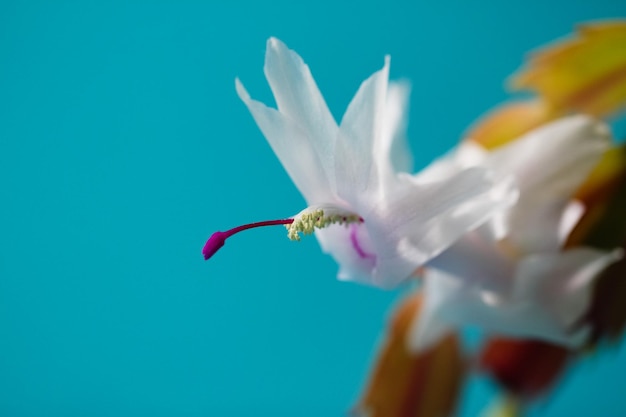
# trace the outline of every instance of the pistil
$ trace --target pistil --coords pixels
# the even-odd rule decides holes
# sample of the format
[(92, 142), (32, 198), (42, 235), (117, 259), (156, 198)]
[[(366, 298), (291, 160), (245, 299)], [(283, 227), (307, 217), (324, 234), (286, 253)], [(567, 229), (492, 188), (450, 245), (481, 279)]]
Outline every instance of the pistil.
[(205, 260), (207, 260), (213, 256), (225, 243), (226, 239), (239, 232), (253, 228), (280, 225), (289, 225), (293, 223), (295, 219), (281, 219), (279, 220), (273, 220), (257, 222), (243, 225), (233, 228), (224, 232), (218, 231), (212, 234), (204, 246), (202, 252)]
[(321, 229), (329, 226), (333, 224), (337, 224), (346, 226), (353, 223), (362, 223), (363, 219), (356, 214), (331, 206), (314, 206), (306, 209), (299, 213), (293, 218), (257, 222), (243, 225), (236, 227), (225, 232), (218, 231), (212, 234), (204, 246), (202, 252), (205, 260), (211, 258), (220, 248), (224, 246), (226, 239), (239, 232), (253, 228), (268, 226), (283, 225), (287, 228), (289, 240), (300, 241), (300, 234), (307, 235), (313, 234), (315, 229)]

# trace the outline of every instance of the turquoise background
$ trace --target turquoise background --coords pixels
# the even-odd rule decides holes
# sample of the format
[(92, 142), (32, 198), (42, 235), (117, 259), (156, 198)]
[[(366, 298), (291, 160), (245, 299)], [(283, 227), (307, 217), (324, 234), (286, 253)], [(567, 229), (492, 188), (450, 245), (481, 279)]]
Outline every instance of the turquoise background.
[[(339, 118), (362, 80), (382, 66), (384, 54), (392, 54), (391, 78), (407, 77), (414, 82), (409, 132), (418, 168), (449, 148), (476, 117), (506, 97), (502, 80), (519, 66), (526, 51), (571, 32), (574, 22), (626, 15), (626, 3), (620, 0), (570, 1), (381, 2), (341, 1), (293, 2), (241, 2), (139, 1), (75, 2), (2, 1), (0, 11), (0, 416), (342, 416), (351, 407), (362, 387), (391, 306), (400, 294), (335, 281), (336, 264), (321, 252), (313, 238), (292, 244), (281, 228), (250, 231), (236, 237), (209, 263), (199, 253), (210, 233), (247, 222), (289, 216), (304, 208), (302, 200), (234, 91), (234, 78), (239, 75), (255, 99), (273, 102), (262, 72), (265, 40), (276, 35), (307, 60), (334, 115)], [(623, 378), (626, 353), (619, 347), (576, 368), (552, 400), (537, 406), (536, 416), (624, 415)], [(463, 404), (464, 416), (474, 416), (484, 405), (491, 386), (480, 379), (469, 388)]]

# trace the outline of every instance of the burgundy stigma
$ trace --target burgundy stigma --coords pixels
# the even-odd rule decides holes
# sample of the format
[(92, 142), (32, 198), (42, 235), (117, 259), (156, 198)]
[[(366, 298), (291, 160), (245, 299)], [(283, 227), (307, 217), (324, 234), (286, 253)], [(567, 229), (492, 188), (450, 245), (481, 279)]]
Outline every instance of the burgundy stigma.
[(204, 246), (202, 252), (205, 260), (207, 260), (213, 256), (225, 243), (226, 239), (239, 232), (249, 229), (259, 227), (279, 225), (285, 225), (293, 223), (294, 219), (284, 219), (280, 220), (275, 220), (265, 221), (242, 225), (229, 230), (225, 232), (218, 231), (212, 234)]

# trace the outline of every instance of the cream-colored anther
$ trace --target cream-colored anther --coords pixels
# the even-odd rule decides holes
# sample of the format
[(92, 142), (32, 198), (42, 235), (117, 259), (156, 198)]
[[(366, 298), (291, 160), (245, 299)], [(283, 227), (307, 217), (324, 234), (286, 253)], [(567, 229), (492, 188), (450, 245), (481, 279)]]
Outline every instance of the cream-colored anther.
[(310, 207), (297, 214), (293, 219), (293, 223), (284, 226), (288, 229), (288, 236), (290, 240), (300, 241), (300, 233), (304, 235), (309, 235), (313, 233), (316, 228), (321, 229), (327, 227), (332, 224), (348, 225), (354, 223), (359, 223), (363, 221), (359, 215), (344, 210), (337, 207), (328, 206), (323, 208), (319, 207)]

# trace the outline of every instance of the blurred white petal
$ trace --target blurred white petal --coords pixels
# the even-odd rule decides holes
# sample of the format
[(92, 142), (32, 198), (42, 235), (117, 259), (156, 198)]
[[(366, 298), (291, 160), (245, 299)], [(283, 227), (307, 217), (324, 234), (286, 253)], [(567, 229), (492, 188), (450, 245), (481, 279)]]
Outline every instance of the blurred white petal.
[(465, 235), (440, 255), (430, 260), (424, 277), (425, 305), (419, 319), (414, 324), (410, 346), (421, 349), (433, 341), (433, 335), (441, 335), (442, 322), (450, 326), (475, 325), (487, 330), (514, 337), (537, 338), (569, 346), (579, 346), (584, 340), (587, 330), (572, 328), (589, 306), (593, 280), (608, 266), (622, 256), (619, 251), (608, 252), (585, 248), (574, 248), (562, 251), (560, 246), (581, 215), (583, 207), (570, 199), (609, 146), (610, 135), (603, 124), (584, 116), (572, 116), (544, 126), (491, 153), (482, 151), (471, 144), (464, 144), (456, 152), (437, 162), (438, 166), (428, 174), (433, 178), (446, 178), (457, 168), (471, 166), (489, 167), (499, 177), (510, 178), (517, 185), (519, 196), (516, 203), (506, 206), (487, 223)]
[(506, 281), (497, 276), (461, 277), (431, 268), (425, 278), (426, 301), (422, 313), (415, 322), (411, 332), (410, 344), (413, 348), (422, 349), (439, 340), (422, 336), (434, 333), (441, 336), (442, 322), (450, 326), (474, 324), (488, 331), (512, 337), (540, 339), (572, 347), (579, 347), (585, 340), (587, 329), (574, 326), (589, 306), (592, 289), (591, 283), (604, 269), (621, 258), (621, 251), (601, 251), (588, 248), (578, 248), (558, 253), (529, 255), (518, 262), (512, 275)]
[(491, 154), (489, 158), (489, 166), (497, 173), (514, 175), (520, 191), (520, 200), (509, 214), (509, 237), (516, 246), (525, 252), (539, 252), (549, 250), (557, 250), (560, 246), (559, 230), (560, 220), (573, 194), (586, 178), (610, 145), (611, 137), (606, 125), (587, 116), (578, 115), (564, 118), (535, 130)]
[(561, 218), (559, 222), (558, 231), (558, 235), (559, 245), (562, 245), (570, 234), (584, 213), (585, 209), (584, 205), (578, 201), (570, 201), (563, 212)]

